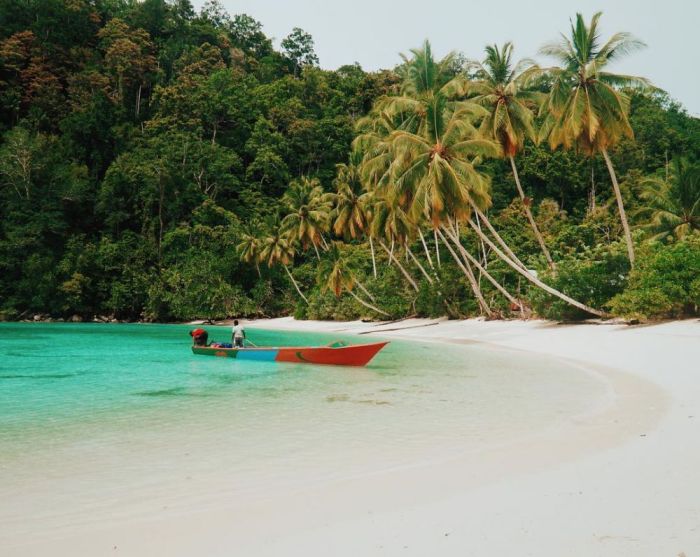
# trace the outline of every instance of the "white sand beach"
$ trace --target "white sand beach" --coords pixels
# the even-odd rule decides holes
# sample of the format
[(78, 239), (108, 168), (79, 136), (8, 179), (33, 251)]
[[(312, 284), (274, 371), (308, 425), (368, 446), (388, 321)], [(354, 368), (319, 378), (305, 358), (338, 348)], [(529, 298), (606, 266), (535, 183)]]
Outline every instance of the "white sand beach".
[[(564, 416), (557, 424), (474, 451), (458, 446), (446, 447), (439, 459), (419, 455), (402, 466), (385, 468), (272, 490), (257, 498), (223, 498), (214, 505), (192, 505), (176, 514), (126, 517), (115, 507), (115, 520), (96, 524), (77, 524), (59, 532), (37, 532), (36, 539), (15, 540), (6, 555), (108, 555), (373, 556), (465, 556), (522, 555), (545, 556), (692, 556), (700, 549), (700, 320), (691, 320), (644, 326), (598, 324), (564, 325), (540, 321), (480, 321), (407, 320), (390, 324), (298, 322), (288, 318), (245, 323), (247, 327), (335, 332), (434, 342), (436, 351), (447, 344), (479, 343), (524, 354), (528, 352), (561, 359), (604, 387), (605, 397), (587, 412)], [(208, 489), (216, 490), (215, 478), (210, 479)]]

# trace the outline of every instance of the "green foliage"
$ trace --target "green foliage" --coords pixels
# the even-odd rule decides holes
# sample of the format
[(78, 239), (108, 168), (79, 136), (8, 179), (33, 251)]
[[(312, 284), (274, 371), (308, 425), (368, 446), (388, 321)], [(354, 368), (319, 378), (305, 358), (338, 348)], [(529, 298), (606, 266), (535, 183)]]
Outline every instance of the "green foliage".
[[(698, 286), (686, 279), (687, 292), (643, 280), (647, 275), (678, 282), (684, 266), (696, 261), (672, 250), (695, 249), (692, 238), (667, 247), (644, 247), (648, 207), (683, 210), (687, 203), (673, 203), (672, 187), (639, 196), (648, 176), (665, 178), (670, 161), (682, 157), (694, 166), (700, 152), (700, 124), (662, 92), (624, 91), (625, 114), (637, 138), (622, 138), (609, 152), (622, 179), (622, 194), (636, 221), (640, 260), (626, 292), (615, 277), (626, 274), (619, 258), (620, 226), (604, 162), (569, 150), (552, 151), (531, 141), (544, 116), (532, 120), (524, 111), (552, 84), (552, 76), (540, 78), (532, 91), (510, 63), (510, 47), (489, 51), (479, 91), (466, 88), (466, 57), (455, 53), (434, 61), (428, 42), (396, 69), (367, 73), (356, 63), (331, 71), (319, 69), (312, 37), (296, 26), (277, 52), (257, 21), (243, 13), (230, 16), (216, 0), (196, 12), (189, 1), (114, 1), (4, 0), (0, 9), (0, 319), (23, 319), (37, 312), (66, 317), (168, 320), (290, 314), (320, 318), (398, 318), (410, 315), (465, 317), (481, 313), (469, 283), (442, 246), (440, 268), (432, 271), (415, 228), (426, 207), (438, 218), (460, 205), (465, 218), (466, 189), (478, 201), (513, 250), (530, 267), (544, 272), (546, 264), (515, 192), (510, 166), (488, 156), (498, 151), (480, 135), (490, 126), (506, 151), (515, 146), (522, 185), (546, 243), (560, 267), (557, 276), (545, 276), (555, 286), (596, 306), (610, 300), (616, 313), (657, 316), (689, 312)], [(462, 241), (506, 289), (536, 306), (543, 315), (572, 318), (580, 316), (528, 288), (520, 277), (462, 227)], [(496, 315), (510, 315), (506, 299), (477, 272), (484, 298)], [(392, 200), (367, 188), (392, 173), (406, 188)], [(359, 143), (376, 149), (375, 166), (364, 173), (358, 153), (349, 154), (358, 123)], [(418, 293), (378, 244), (390, 245), (418, 287)], [(490, 120), (465, 100), (467, 95), (478, 96), (493, 109)], [(406, 254), (406, 245), (438, 281), (430, 283)], [(503, 104), (518, 99), (508, 112), (518, 125), (501, 127)], [(340, 265), (325, 248), (335, 239), (342, 239)], [(368, 234), (373, 236), (378, 275), (374, 277)], [(421, 221), (434, 260), (436, 248), (427, 224)], [(387, 153), (398, 161), (386, 174)], [(392, 133), (393, 151), (381, 151)]]
[(629, 279), (629, 286), (624, 292), (613, 297), (609, 304), (613, 313), (627, 318), (644, 319), (657, 319), (698, 315), (700, 300), (700, 238), (695, 236), (667, 245), (652, 242), (640, 250), (639, 263), (631, 273)]
[[(594, 307), (603, 307), (615, 295), (622, 292), (628, 282), (629, 264), (625, 254), (625, 248), (619, 242), (611, 245), (601, 245), (581, 253), (563, 258), (558, 264), (556, 273), (544, 273), (543, 277), (547, 283), (577, 300)], [(529, 296), (533, 308), (541, 317), (560, 320), (575, 320), (589, 317), (586, 313), (540, 290), (531, 289)]]

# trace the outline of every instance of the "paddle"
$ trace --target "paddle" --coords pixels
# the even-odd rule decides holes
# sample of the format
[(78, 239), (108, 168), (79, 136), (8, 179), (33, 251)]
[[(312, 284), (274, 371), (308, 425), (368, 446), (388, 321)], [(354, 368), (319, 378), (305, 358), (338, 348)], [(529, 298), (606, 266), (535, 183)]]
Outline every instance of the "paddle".
[(246, 338), (246, 342), (253, 346), (254, 347), (259, 347), (256, 344), (251, 341), (247, 339)]

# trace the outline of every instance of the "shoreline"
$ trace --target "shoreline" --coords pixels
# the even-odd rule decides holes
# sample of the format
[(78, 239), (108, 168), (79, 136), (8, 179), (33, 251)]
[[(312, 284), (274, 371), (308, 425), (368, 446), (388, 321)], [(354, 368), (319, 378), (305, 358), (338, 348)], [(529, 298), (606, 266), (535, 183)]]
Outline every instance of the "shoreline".
[[(524, 460), (496, 483), (469, 490), (466, 486), (441, 504), (422, 502), (408, 512), (387, 512), (383, 517), (387, 531), (397, 528), (410, 539), (408, 548), (423, 547), (425, 554), (433, 550), (423, 535), (413, 532), (409, 524), (438, 523), (468, 504), (479, 504), (489, 519), (479, 519), (480, 528), (469, 528), (481, 541), (469, 540), (455, 555), (471, 550), (477, 555), (508, 554), (514, 545), (537, 555), (630, 555), (655, 557), (662, 554), (681, 555), (700, 545), (700, 449), (692, 444), (700, 432), (700, 318), (632, 326), (609, 322), (565, 323), (537, 320), (482, 320), (408, 319), (399, 323), (313, 322), (281, 318), (243, 322), (252, 328), (346, 333), (425, 342), (478, 343), (514, 350), (522, 350), (572, 362), (591, 372), (597, 370), (617, 378), (615, 404), (637, 414), (639, 431), (629, 431), (607, 447), (599, 444), (589, 453), (573, 446), (571, 459), (561, 459), (561, 440), (538, 447), (542, 451), (559, 451), (559, 463), (528, 472)], [(362, 534), (375, 528), (376, 516), (371, 523), (360, 520), (352, 528), (332, 527), (296, 539), (320, 551), (323, 546), (318, 537), (328, 542), (335, 536)], [(594, 436), (603, 434), (604, 429), (596, 430), (593, 424), (605, 416), (605, 411), (579, 426), (592, 428), (583, 436), (595, 446)], [(536, 502), (523, 514), (512, 491)], [(520, 457), (537, 452), (537, 447), (528, 445)], [(550, 541), (552, 532), (559, 532), (555, 542)], [(361, 552), (364, 546), (357, 544), (353, 551)], [(584, 503), (577, 502), (573, 494), (579, 494)], [(396, 523), (396, 514), (402, 515), (401, 525)], [(664, 408), (646, 406), (652, 401)]]
[(111, 543), (124, 555), (229, 555), (234, 550), (245, 556), (310, 555), (478, 555), (510, 554), (518, 546), (518, 555), (646, 556), (690, 554), (700, 543), (700, 449), (693, 444), (700, 430), (700, 371), (695, 369), (700, 358), (700, 319), (632, 327), (618, 324), (560, 324), (543, 321), (458, 321), (414, 319), (386, 323), (296, 321), (290, 317), (264, 320), (240, 320), (249, 328), (366, 335), (390, 339), (459, 345), (475, 343), (513, 353), (525, 351), (563, 362), (607, 385), (607, 394), (602, 404), (553, 426), (501, 445), (470, 453), (451, 446), (451, 457), (420, 462), (275, 493), (244, 508), (232, 502), (223, 508), (195, 507), (182, 516), (152, 517), (147, 520), (95, 525), (90, 529), (75, 527), (56, 547), (43, 543), (17, 548), (17, 555), (41, 555), (50, 546), (55, 554), (115, 555)]

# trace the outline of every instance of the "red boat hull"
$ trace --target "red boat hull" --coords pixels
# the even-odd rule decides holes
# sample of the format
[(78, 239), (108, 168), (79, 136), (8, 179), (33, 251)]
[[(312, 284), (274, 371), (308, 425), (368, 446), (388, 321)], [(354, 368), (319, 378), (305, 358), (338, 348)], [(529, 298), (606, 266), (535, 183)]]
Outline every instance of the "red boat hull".
[(192, 350), (194, 354), (236, 358), (243, 360), (288, 362), (293, 363), (305, 363), (350, 366), (365, 366), (389, 342), (380, 342), (368, 344), (343, 346), (297, 347), (281, 347), (245, 348), (241, 349), (193, 346)]

